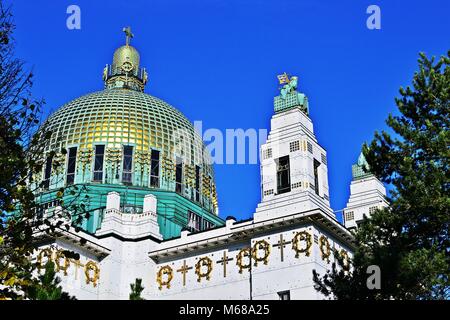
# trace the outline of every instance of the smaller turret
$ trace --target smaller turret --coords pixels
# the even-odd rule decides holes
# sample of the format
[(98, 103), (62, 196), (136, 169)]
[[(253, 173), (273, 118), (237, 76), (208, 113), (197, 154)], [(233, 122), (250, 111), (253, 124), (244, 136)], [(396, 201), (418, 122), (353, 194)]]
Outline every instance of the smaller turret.
[(126, 44), (115, 50), (113, 57), (113, 61), (112, 65), (106, 65), (103, 72), (103, 79), (105, 83), (105, 88), (123, 88), (130, 89), (142, 92), (148, 80), (148, 75), (145, 68), (140, 68), (140, 56), (137, 50), (129, 44), (133, 35), (129, 26), (123, 29), (126, 35)]
[(344, 226), (350, 229), (358, 227), (359, 223), (363, 220), (364, 215), (368, 217), (375, 212), (376, 209), (387, 207), (388, 203), (386, 200), (386, 189), (380, 180), (370, 172), (370, 168), (362, 152), (361, 153), (356, 164), (352, 165), (352, 181), (350, 187), (350, 196), (346, 207), (344, 210)]

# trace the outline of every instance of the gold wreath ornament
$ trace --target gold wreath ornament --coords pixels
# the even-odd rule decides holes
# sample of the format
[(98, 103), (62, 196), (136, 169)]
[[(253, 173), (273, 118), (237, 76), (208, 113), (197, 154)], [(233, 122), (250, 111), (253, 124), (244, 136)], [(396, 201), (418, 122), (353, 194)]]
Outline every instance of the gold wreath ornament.
[[(206, 280), (210, 280), (212, 270), (213, 270), (212, 264), (212, 260), (208, 257), (203, 257), (196, 263), (195, 268), (195, 272), (197, 275), (198, 276), (197, 281), (200, 282), (201, 282), (201, 278), (206, 277)], [(202, 267), (205, 267), (206, 265), (207, 269), (207, 270), (203, 272), (202, 271)]]
[[(240, 250), (236, 257), (236, 263), (239, 268), (239, 273), (242, 273), (244, 269), (250, 269), (251, 267), (251, 263), (252, 249), (250, 248), (244, 248)], [(249, 262), (246, 264), (243, 263), (243, 258), (244, 258), (247, 257), (249, 258)]]
[[(305, 256), (310, 256), (310, 249), (312, 245), (312, 238), (310, 234), (306, 231), (297, 232), (292, 241), (292, 248), (296, 253), (295, 257), (298, 258), (301, 253), (305, 253)], [(306, 243), (305, 247), (301, 247), (299, 243), (303, 241)]]
[[(157, 275), (157, 281), (159, 285), (159, 290), (162, 290), (162, 287), (165, 286), (168, 288), (166, 289), (170, 289), (170, 284), (173, 278), (173, 269), (168, 265), (164, 265), (166, 266), (161, 267), (158, 272)], [(167, 280), (163, 280), (163, 276), (166, 275), (167, 275)]]
[(322, 260), (326, 260), (328, 264), (329, 263), (329, 259), (331, 252), (331, 250), (329, 242), (327, 238), (323, 235), (319, 238), (319, 243)]
[(52, 250), (47, 248), (48, 249), (42, 249), (39, 253), (37, 257), (38, 270), (39, 269), (44, 268), (45, 264), (42, 263), (44, 257), (47, 257), (47, 262), (52, 261), (52, 257), (53, 253)]
[[(65, 276), (67, 276), (67, 271), (70, 266), (70, 262), (69, 258), (66, 257), (62, 250), (58, 250), (55, 255), (55, 258), (56, 272), (58, 272), (61, 270), (63, 271)], [(64, 265), (62, 266), (61, 267), (60, 260), (63, 259), (64, 259)]]
[[(258, 240), (254, 245), (252, 252), (253, 257), (254, 261), (254, 266), (258, 266), (258, 262), (263, 262), (265, 266), (266, 265), (268, 264), (268, 258), (270, 254), (271, 247), (269, 243), (267, 241), (263, 240)], [(262, 257), (258, 256), (259, 249), (264, 251), (264, 255)]]
[[(97, 282), (99, 278), (100, 274), (100, 269), (96, 263), (92, 261), (90, 261), (86, 263), (85, 268), (86, 284), (88, 284), (91, 282), (92, 282), (94, 287), (98, 286), (97, 285)], [(92, 277), (91, 275), (91, 270), (93, 273)]]
[(342, 266), (344, 271), (349, 271), (350, 269), (350, 260), (347, 251), (346, 251), (343, 249), (341, 249), (340, 254), (343, 259), (343, 266)]

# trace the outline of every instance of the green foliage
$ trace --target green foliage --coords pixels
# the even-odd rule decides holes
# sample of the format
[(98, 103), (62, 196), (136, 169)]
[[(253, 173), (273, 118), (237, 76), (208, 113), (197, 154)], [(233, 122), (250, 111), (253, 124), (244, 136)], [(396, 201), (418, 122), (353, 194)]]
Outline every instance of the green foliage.
[[(39, 185), (34, 179), (42, 171), (45, 160), (43, 156), (45, 147), (51, 137), (51, 133), (43, 123), (37, 131), (40, 124), (42, 101), (36, 101), (32, 99), (31, 91), (33, 75), (25, 70), (23, 62), (14, 56), (14, 41), (12, 35), (15, 27), (10, 9), (4, 7), (3, 2), (0, 0), (0, 299), (25, 299), (31, 288), (36, 287), (40, 280), (33, 276), (36, 266), (32, 261), (33, 252), (38, 247), (34, 240), (34, 234), (39, 233), (53, 236), (56, 229), (70, 225), (71, 217), (82, 218), (81, 214), (77, 215), (77, 207), (71, 203), (62, 207), (61, 213), (56, 218), (68, 218), (64, 221), (45, 217), (37, 219), (36, 212), (40, 209), (35, 200), (35, 194), (39, 191), (39, 187), (33, 189), (33, 185)], [(77, 196), (76, 186), (70, 188), (75, 193), (74, 200)], [(58, 196), (70, 191), (63, 188)]]
[(63, 292), (62, 287), (58, 285), (61, 281), (57, 276), (56, 278), (55, 266), (53, 262), (50, 261), (45, 264), (45, 272), (38, 276), (39, 282), (33, 286), (29, 287), (27, 297), (32, 300), (75, 300), (75, 298), (70, 296), (65, 292)]
[(136, 279), (134, 284), (130, 284), (131, 292), (129, 296), (129, 299), (132, 300), (145, 300), (145, 299), (141, 297), (141, 294), (144, 289), (144, 288), (142, 285), (142, 279), (138, 279), (140, 278)]
[[(389, 115), (386, 124), (396, 133), (392, 136), (386, 132), (376, 133), (372, 143), (363, 146), (363, 152), (373, 173), (383, 181), (392, 187), (390, 203), (390, 208), (376, 211), (369, 219), (365, 219), (355, 234), (356, 248), (353, 263), (354, 270), (348, 275), (340, 272), (336, 268), (322, 277), (314, 273), (317, 289), (326, 295), (331, 295), (339, 299), (450, 299), (450, 258), (449, 249), (450, 195), (449, 197), (450, 179), (449, 165), (450, 155), (449, 111), (450, 81), (450, 51), (436, 62), (434, 58), (428, 59), (424, 54), (420, 54), (419, 71), (415, 73), (412, 83), (412, 87), (400, 88), (400, 97), (395, 100), (399, 110), (399, 115)], [(381, 270), (381, 290), (369, 290), (366, 285), (366, 270), (368, 265), (378, 265)]]

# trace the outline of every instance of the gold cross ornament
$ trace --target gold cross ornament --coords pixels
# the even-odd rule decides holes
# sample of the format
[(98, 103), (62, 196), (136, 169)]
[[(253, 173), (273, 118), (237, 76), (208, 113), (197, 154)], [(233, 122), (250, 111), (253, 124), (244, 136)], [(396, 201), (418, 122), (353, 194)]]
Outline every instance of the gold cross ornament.
[(229, 258), (226, 253), (226, 251), (224, 251), (223, 254), (223, 258), (216, 262), (216, 263), (223, 264), (223, 276), (226, 277), (226, 273), (227, 271), (226, 266), (228, 263), (228, 262), (233, 260), (233, 258)]
[(128, 46), (130, 42), (131, 38), (135, 37), (134, 36), (131, 31), (131, 29), (129, 26), (125, 28), (124, 26), (123, 31), (126, 35), (126, 45)]
[(287, 243), (288, 244), (292, 242), (290, 241), (285, 241), (282, 234), (280, 234), (280, 239), (277, 244), (273, 245), (273, 247), (279, 247), (280, 251), (281, 262), (285, 261), (284, 260), (284, 249)]
[(183, 286), (185, 286), (186, 282), (186, 275), (189, 270), (193, 268), (194, 267), (188, 267), (186, 263), (186, 260), (183, 261), (183, 266), (179, 269), (175, 271), (180, 272), (183, 274)]

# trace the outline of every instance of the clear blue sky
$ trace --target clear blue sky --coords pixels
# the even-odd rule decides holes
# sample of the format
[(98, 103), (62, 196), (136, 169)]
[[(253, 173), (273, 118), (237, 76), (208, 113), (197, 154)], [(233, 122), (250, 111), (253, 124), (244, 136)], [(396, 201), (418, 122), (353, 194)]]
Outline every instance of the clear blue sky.
[[(125, 42), (121, 27), (131, 25), (135, 37), (132, 43), (141, 52), (141, 65), (148, 68), (150, 81), (145, 91), (164, 100), (180, 109), (191, 121), (202, 120), (204, 128), (269, 128), (273, 97), (277, 92), (276, 75), (285, 71), (300, 76), (300, 90), (308, 95), (310, 102), (310, 113), (319, 143), (327, 150), (331, 203), (334, 210), (344, 208), (348, 197), (352, 163), (356, 161), (363, 142), (372, 139), (374, 130), (386, 128), (384, 121), (389, 112), (395, 112), (394, 97), (398, 95), (398, 88), (409, 84), (417, 65), (418, 52), (423, 51), (429, 55), (442, 55), (450, 48), (450, 2), (446, 0), (411, 1), (351, 0), (290, 0), (286, 1), (252, 0), (198, 0), (118, 1), (14, 0), (13, 7), (16, 23), (17, 55), (34, 67), (35, 79), (34, 94), (47, 100), (46, 113), (83, 94), (102, 89), (102, 67), (111, 62), (113, 50)], [(221, 217), (232, 215), (242, 219), (250, 217), (260, 199), (259, 165), (215, 165)], [(76, 3), (81, 9), (81, 30), (67, 30), (66, 25), (66, 7)], [(376, 3), (381, 9), (381, 30), (366, 29), (366, 7)]]

